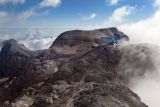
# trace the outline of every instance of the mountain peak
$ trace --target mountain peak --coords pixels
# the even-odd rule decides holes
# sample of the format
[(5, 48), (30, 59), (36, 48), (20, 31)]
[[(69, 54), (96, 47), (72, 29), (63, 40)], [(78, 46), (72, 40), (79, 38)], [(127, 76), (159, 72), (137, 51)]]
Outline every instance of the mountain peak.
[(5, 41), (3, 46), (1, 50), (1, 54), (5, 53), (6, 54), (15, 54), (25, 56), (30, 56), (32, 52), (23, 44), (19, 44), (15, 39), (10, 39), (6, 41)]
[(18, 44), (17, 40), (13, 39), (10, 39), (5, 42), (8, 44)]
[(129, 37), (122, 32), (120, 31), (116, 28), (113, 27), (111, 28), (98, 29), (92, 30), (77, 30), (67, 31), (59, 35), (55, 41), (53, 43), (50, 48), (52, 48), (59, 52), (60, 53), (75, 53), (85, 51), (93, 48), (94, 47), (99, 46), (103, 44), (114, 44), (118, 43), (121, 39), (129, 40)]

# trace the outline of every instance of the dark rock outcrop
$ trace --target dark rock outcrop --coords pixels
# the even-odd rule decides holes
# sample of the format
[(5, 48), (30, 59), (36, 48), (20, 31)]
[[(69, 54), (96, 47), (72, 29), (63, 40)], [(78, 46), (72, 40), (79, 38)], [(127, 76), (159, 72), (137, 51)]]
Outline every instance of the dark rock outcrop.
[(0, 39), (0, 51), (6, 41), (2, 39)]
[(15, 75), (17, 75), (21, 67), (22, 69), (22, 66), (24, 66), (29, 58), (32, 57), (33, 53), (32, 51), (31, 51), (22, 44), (17, 44), (19, 43), (15, 40), (13, 39), (9, 39), (11, 40), (5, 41), (3, 48), (1, 49), (0, 56), (0, 75), (1, 77), (5, 77)]
[(109, 28), (107, 29), (103, 29), (88, 31), (69, 31), (61, 34), (53, 43), (50, 49), (38, 51), (33, 52), (29, 50), (23, 45), (18, 44), (15, 40), (10, 40), (4, 45), (0, 54), (0, 71), (1, 75), (0, 84), (0, 106), (5, 107), (148, 107), (143, 103), (142, 103), (139, 97), (128, 88), (124, 84), (125, 77), (129, 75), (122, 76), (124, 71), (118, 73), (118, 68), (120, 64), (124, 54), (122, 49), (117, 46), (105, 44), (98, 43), (93, 40), (103, 36), (110, 36), (114, 34), (119, 34), (124, 36), (127, 38), (129, 37), (119, 31), (115, 28)]

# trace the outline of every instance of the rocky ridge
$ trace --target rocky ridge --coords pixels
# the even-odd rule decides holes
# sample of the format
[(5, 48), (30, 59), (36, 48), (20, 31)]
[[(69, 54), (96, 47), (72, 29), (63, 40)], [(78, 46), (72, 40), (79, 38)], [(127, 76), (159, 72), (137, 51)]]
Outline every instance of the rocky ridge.
[[(49, 49), (38, 51), (32, 51), (28, 49), (23, 45), (12, 39), (7, 41), (4, 45), (0, 53), (0, 106), (3, 107), (147, 107), (140, 99), (137, 95), (130, 90), (125, 84), (129, 84), (129, 73), (124, 73), (124, 69), (119, 66), (124, 63), (121, 59), (125, 56), (124, 52), (128, 50), (128, 45), (122, 48), (120, 44), (114, 45), (102, 44), (99, 42), (94, 41), (104, 36), (110, 37), (115, 34), (123, 35), (128, 41), (128, 36), (114, 28), (108, 28), (106, 29), (101, 29), (89, 31), (82, 31), (78, 30), (65, 32), (60, 35), (53, 43)], [(134, 59), (131, 59), (139, 57), (132, 57), (132, 53), (129, 57), (130, 64)], [(144, 60), (141, 60), (142, 66), (145, 66)], [(137, 48), (135, 45), (129, 47)], [(142, 46), (138, 46), (143, 50), (144, 48)], [(147, 61), (151, 62), (149, 57)], [(148, 53), (148, 49), (144, 52)], [(154, 65), (151, 65), (154, 70)]]

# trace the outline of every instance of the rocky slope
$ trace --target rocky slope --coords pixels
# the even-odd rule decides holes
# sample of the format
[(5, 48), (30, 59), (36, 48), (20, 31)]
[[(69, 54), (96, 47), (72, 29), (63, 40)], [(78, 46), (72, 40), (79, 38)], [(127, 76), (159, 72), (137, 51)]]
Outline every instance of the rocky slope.
[[(131, 62), (138, 57), (132, 55), (126, 56), (125, 52), (131, 49), (135, 49), (136, 48), (135, 44), (128, 49), (128, 44), (126, 47), (119, 44), (115, 45), (106, 43), (96, 42), (97, 39), (101, 40), (100, 37), (110, 37), (115, 34), (118, 34), (128, 40), (128, 36), (114, 28), (108, 28), (106, 29), (101, 29), (89, 31), (69, 31), (61, 34), (53, 43), (50, 48), (46, 50), (36, 51), (32, 52), (23, 45), (19, 44), (14, 40), (8, 40), (4, 45), (0, 54), (0, 107), (148, 107), (142, 102), (141, 102), (140, 98), (127, 87), (126, 83), (129, 84), (129, 79), (133, 71), (129, 73), (125, 73), (125, 68), (121, 68), (123, 63), (122, 58), (126, 57), (130, 59), (125, 61)], [(146, 65), (145, 61), (151, 62), (149, 57), (147, 60), (138, 61), (143, 64), (137, 67), (147, 66)], [(149, 52), (147, 48), (145, 52)], [(145, 49), (141, 46), (138, 46), (143, 49)], [(154, 70), (154, 64), (153, 67)]]

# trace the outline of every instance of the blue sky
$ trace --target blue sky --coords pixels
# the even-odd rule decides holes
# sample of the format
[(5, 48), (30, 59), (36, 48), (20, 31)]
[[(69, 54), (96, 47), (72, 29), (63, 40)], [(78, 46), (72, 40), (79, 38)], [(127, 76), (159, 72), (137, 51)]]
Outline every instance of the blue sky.
[(160, 43), (160, 12), (160, 0), (0, 0), (0, 39), (8, 39), (13, 38), (24, 44), (28, 47), (32, 49), (44, 49), (48, 48), (57, 36), (61, 33), (68, 30), (81, 29), (92, 29), (99, 28), (116, 27), (123, 32), (127, 34), (132, 42), (155, 43)]
[[(121, 18), (122, 16), (124, 22), (133, 22), (147, 17), (152, 14), (155, 11), (154, 0), (0, 0), (0, 16), (1, 22), (0, 20), (1, 27), (83, 27), (99, 25), (103, 25), (105, 22), (109, 21), (109, 19), (116, 10), (125, 6), (128, 7), (123, 11), (125, 11), (129, 10), (128, 14), (120, 16)], [(118, 21), (118, 24), (122, 23), (122, 21)]]

